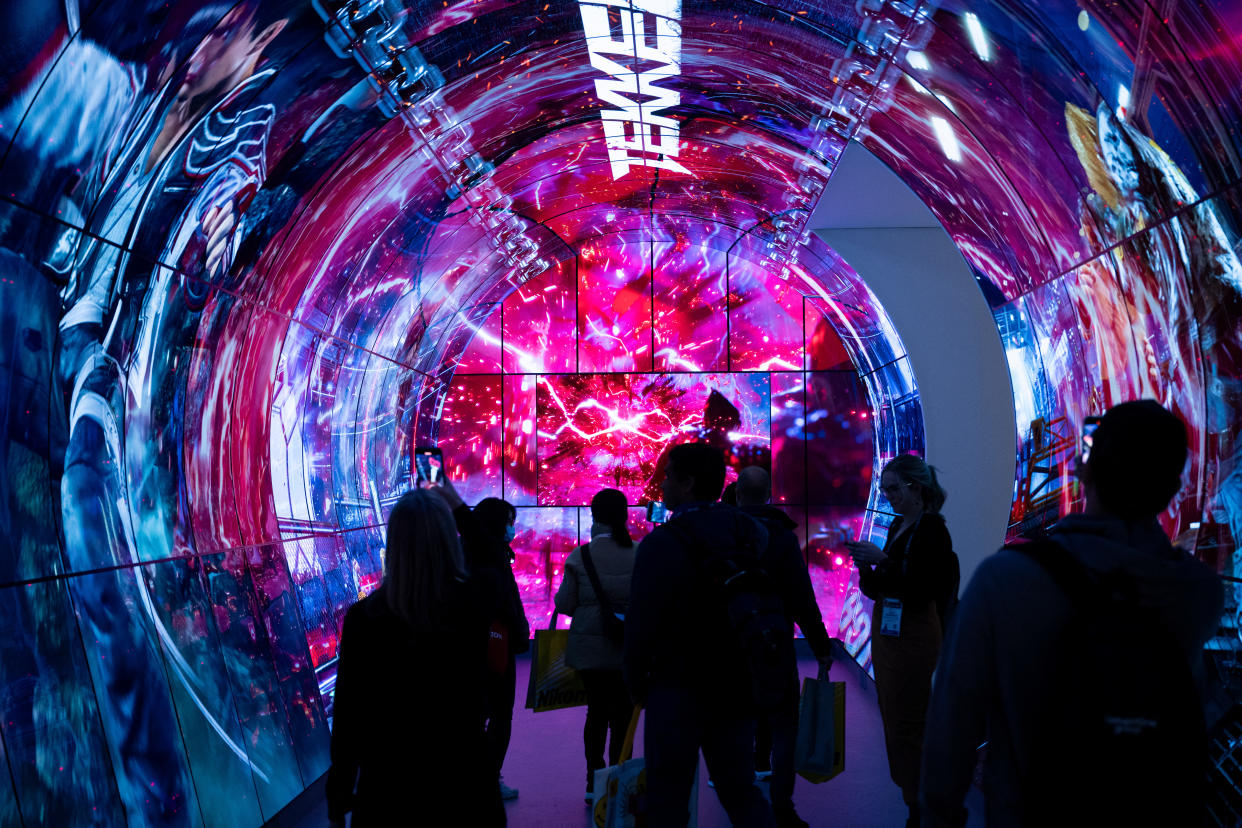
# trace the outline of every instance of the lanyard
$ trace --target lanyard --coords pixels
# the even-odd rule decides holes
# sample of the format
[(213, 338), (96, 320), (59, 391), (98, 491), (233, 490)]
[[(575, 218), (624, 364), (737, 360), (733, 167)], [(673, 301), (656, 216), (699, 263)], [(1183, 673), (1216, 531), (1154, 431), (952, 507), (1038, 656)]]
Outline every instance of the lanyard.
[(912, 526), (904, 532), (905, 536), (905, 542), (903, 550), (902, 567), (902, 575), (906, 576), (909, 558), (910, 548), (913, 538), (923, 515), (921, 513)]
[[(900, 636), (903, 608), (903, 601), (885, 596), (878, 605), (881, 611), (879, 632), (882, 636), (896, 638)], [(906, 540), (902, 552), (901, 571), (903, 578), (907, 572), (911, 543), (922, 517), (921, 512), (914, 524), (904, 531)]]

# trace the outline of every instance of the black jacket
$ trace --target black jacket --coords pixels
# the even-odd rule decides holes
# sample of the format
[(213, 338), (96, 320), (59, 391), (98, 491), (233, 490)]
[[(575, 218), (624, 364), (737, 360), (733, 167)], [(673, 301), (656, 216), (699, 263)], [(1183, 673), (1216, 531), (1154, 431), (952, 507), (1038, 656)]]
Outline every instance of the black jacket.
[(472, 580), (453, 587), (429, 629), (416, 630), (389, 609), (381, 590), (354, 604), (345, 615), (340, 645), (331, 740), (331, 763), (325, 788), (330, 818), (339, 819), (352, 810), (354, 826), (478, 824), (492, 826), (505, 824), (505, 817), (484, 735), (484, 689), (490, 596), (485, 585)]
[(492, 609), (491, 620), (502, 622), (509, 631), (509, 652), (510, 658), (529, 649), (530, 630), (511, 564), (513, 553), (507, 541), (486, 532), (479, 524), (469, 506), (463, 504), (453, 511), (461, 538), (467, 565), (473, 576), (485, 581), (499, 599)]
[[(759, 553), (767, 546), (767, 530), (734, 507), (717, 503), (683, 506), (670, 523), (658, 526), (639, 543), (631, 584), (630, 604), (626, 619), (623, 664), (626, 681), (632, 695), (642, 701), (651, 686), (683, 687), (703, 691), (703, 702), (740, 710), (750, 705), (751, 690), (743, 654), (728, 632), (723, 612), (715, 612), (700, 581), (696, 556), (735, 547), (734, 536), (739, 529), (755, 533)], [(695, 549), (682, 542), (683, 535), (694, 539)]]
[(898, 536), (890, 534), (884, 548), (889, 557), (873, 567), (864, 565), (860, 567), (860, 588), (864, 595), (876, 602), (884, 598), (897, 598), (913, 608), (935, 602), (943, 614), (944, 604), (958, 589), (959, 565), (944, 518), (939, 514), (927, 512), (921, 516), (916, 526)]
[[(983, 787), (987, 826), (1045, 825), (1048, 821), (1031, 821), (1031, 815), (1066, 800), (1043, 789), (1032, 791), (1026, 787), (1030, 755), (1046, 734), (1049, 722), (1063, 721), (1051, 712), (1079, 702), (1081, 682), (1062, 680), (1066, 641), (1077, 647), (1079, 616), (1063, 589), (1034, 557), (1007, 547), (981, 562), (972, 576), (946, 640), (927, 715), (922, 782), (924, 825), (965, 825), (966, 813), (963, 804), (975, 778), (978, 744), (988, 741)], [(1121, 569), (1136, 581), (1141, 603), (1158, 614), (1178, 646), (1173, 652), (1152, 650), (1152, 670), (1175, 670), (1174, 659), (1184, 659), (1198, 679), (1203, 673), (1203, 646), (1216, 633), (1224, 603), (1224, 588), (1215, 572), (1172, 544), (1155, 519), (1130, 523), (1104, 515), (1073, 514), (1062, 519), (1049, 535), (1096, 576)], [(1106, 824), (1199, 824), (1188, 811), (1182, 821), (1155, 821), (1156, 807), (1179, 802), (1187, 793), (1178, 787), (1160, 786), (1137, 791), (1109, 812), (1132, 809), (1137, 802), (1148, 808), (1148, 817)], [(1092, 742), (1070, 739), (1066, 747), (1080, 751)], [(1202, 757), (1170, 757), (1168, 762), (1182, 765)], [(1077, 817), (1085, 810), (1076, 805), (1073, 823), (1090, 824)]]
[(827, 657), (831, 651), (831, 639), (825, 628), (804, 557), (794, 529), (798, 524), (779, 508), (769, 505), (739, 507), (742, 512), (761, 522), (769, 532), (769, 541), (763, 560), (765, 568), (781, 590), (781, 596), (788, 616), (802, 631), (810, 647), (817, 657)]

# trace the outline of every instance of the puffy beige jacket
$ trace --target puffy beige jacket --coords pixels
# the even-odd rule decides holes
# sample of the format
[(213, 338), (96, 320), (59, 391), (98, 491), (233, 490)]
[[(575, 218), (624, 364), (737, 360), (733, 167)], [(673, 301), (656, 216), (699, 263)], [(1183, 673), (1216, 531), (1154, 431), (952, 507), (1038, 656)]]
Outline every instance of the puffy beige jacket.
[[(565, 663), (575, 669), (621, 670), (621, 648), (606, 637), (603, 630), (601, 605), (586, 571), (580, 546), (574, 549), (566, 560), (564, 575), (554, 600), (556, 611), (572, 617)], [(602, 586), (606, 592), (615, 612), (623, 615), (628, 610), (631, 575), (635, 558), (635, 547), (622, 548), (608, 535), (596, 535), (591, 542), (591, 556)]]

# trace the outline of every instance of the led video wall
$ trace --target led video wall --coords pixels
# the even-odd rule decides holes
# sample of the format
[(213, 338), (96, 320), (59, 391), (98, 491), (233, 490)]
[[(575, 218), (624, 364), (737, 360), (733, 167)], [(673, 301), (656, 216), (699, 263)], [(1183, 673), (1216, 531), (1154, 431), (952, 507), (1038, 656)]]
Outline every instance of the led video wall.
[[(602, 373), (481, 373), (487, 366), (498, 370), (499, 344), (509, 348), (511, 335), (520, 342), (531, 313), (509, 313), (521, 306), (527, 291), (518, 291), (481, 330), (495, 329), (494, 337), (480, 333), (471, 343), (446, 391), (433, 438), (446, 457), (455, 486), (469, 503), (489, 496), (509, 499), (518, 509), (515, 571), (531, 625), (548, 626), (565, 556), (590, 537), (589, 501), (604, 487), (621, 489), (632, 507), (631, 535), (639, 539), (651, 529), (642, 506), (658, 499), (669, 450), (681, 442), (704, 442), (719, 447), (728, 459), (727, 480), (734, 480), (739, 469), (754, 463), (772, 472), (774, 499), (796, 519), (826, 621), (831, 628), (840, 616), (851, 574), (842, 542), (875, 521), (867, 512), (876, 442), (869, 391), (826, 319), (808, 302), (804, 321), (782, 345), (783, 359), (807, 366), (801, 371)], [(901, 414), (914, 441), (905, 450), (922, 446), (917, 391), (910, 385)], [(533, 365), (573, 367), (577, 343), (567, 327), (558, 342), (571, 351), (565, 360), (540, 350)], [(903, 359), (893, 369), (908, 372)]]
[(1241, 427), (1242, 58), (1237, 4), (1215, 0), (1181, 3), (1162, 17), (1145, 2), (653, 2), (211, 2), (12, 2), (0, 8), (6, 38), (0, 100), (0, 550), (0, 824), (260, 825), (324, 772), (340, 617), (379, 582), (386, 512), (408, 485), (412, 446), (441, 444), (470, 499), (500, 493), (521, 508), (517, 571), (532, 622), (545, 622), (564, 556), (589, 528), (583, 505), (597, 486), (616, 485), (641, 504), (669, 445), (708, 438), (728, 450), (732, 464), (769, 463), (779, 499), (795, 515), (828, 623), (866, 665), (868, 610), (834, 551), (848, 531), (882, 536), (886, 521), (873, 470), (894, 453), (924, 449), (918, 387), (897, 331), (853, 270), (813, 234), (812, 211), (844, 146), (857, 140), (895, 171), (932, 210), (970, 265), (1008, 355), (1017, 418), (1012, 532), (1043, 524), (1074, 506), (1065, 472), (1080, 419), (1127, 398), (1153, 396), (1182, 414), (1193, 433), (1194, 460), (1165, 528), (1223, 573), (1240, 574), (1235, 541), (1242, 529)]

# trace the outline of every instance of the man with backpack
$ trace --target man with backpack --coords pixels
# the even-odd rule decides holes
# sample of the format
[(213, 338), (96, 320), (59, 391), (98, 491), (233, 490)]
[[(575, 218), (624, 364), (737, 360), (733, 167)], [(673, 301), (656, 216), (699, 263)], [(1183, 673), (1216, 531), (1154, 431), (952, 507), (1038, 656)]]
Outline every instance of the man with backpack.
[[(767, 471), (756, 465), (740, 470), (736, 486), (736, 500), (740, 510), (760, 523), (768, 531), (769, 541), (762, 558), (764, 569), (782, 589), (782, 599), (790, 628), (796, 621), (825, 673), (831, 664), (831, 640), (824, 626), (800, 544), (793, 530), (798, 525), (785, 512), (769, 504), (771, 493), (771, 478)], [(756, 766), (759, 771), (771, 770), (769, 795), (779, 828), (807, 828), (809, 824), (797, 815), (792, 799), (795, 781), (794, 756), (797, 736), (799, 707), (799, 687), (797, 663), (791, 650), (787, 665), (788, 689), (785, 699), (775, 711), (759, 719), (756, 745)]]
[(725, 465), (722, 453), (708, 444), (677, 445), (669, 454), (661, 494), (673, 517), (644, 538), (637, 549), (623, 647), (624, 674), (632, 696), (646, 707), (644, 730), (649, 828), (685, 828), (700, 748), (721, 802), (732, 824), (741, 828), (768, 828), (775, 825), (771, 808), (754, 782), (754, 725), (761, 705), (770, 704), (784, 687), (779, 667), (763, 670), (764, 664), (780, 665), (785, 644), (792, 651), (792, 634), (784, 620), (784, 610), (760, 569), (760, 558), (767, 545), (766, 529), (733, 507), (716, 502), (724, 485)]
[(964, 800), (974, 773), (977, 747), (986, 741), (983, 782), (988, 826), (1070, 824), (1203, 825), (1208, 748), (1201, 696), (1203, 646), (1216, 630), (1223, 607), (1222, 583), (1208, 568), (1171, 543), (1156, 520), (1179, 490), (1187, 455), (1186, 429), (1178, 418), (1151, 400), (1116, 405), (1101, 419), (1088, 457), (1078, 467), (1086, 498), (1084, 513), (1064, 517), (1045, 538), (1006, 548), (980, 564), (960, 604), (938, 668), (927, 720), (922, 769), (923, 826), (965, 825)]

